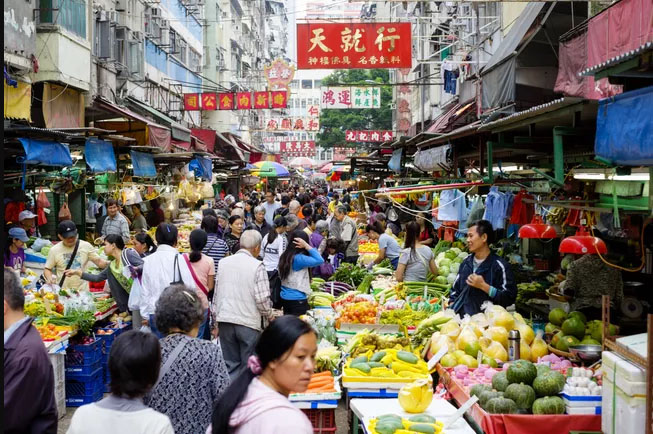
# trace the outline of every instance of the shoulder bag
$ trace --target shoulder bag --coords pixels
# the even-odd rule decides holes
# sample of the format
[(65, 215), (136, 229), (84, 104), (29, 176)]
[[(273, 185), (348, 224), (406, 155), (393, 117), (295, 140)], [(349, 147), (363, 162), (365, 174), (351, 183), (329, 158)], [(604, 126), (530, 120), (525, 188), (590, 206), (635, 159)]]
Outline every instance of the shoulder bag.
[[(183, 285), (184, 283), (183, 279), (182, 278), (178, 262), (179, 253), (175, 257), (173, 269), (173, 280), (170, 284), (171, 286), (174, 285)], [(179, 279), (177, 281), (177, 274), (179, 275)]]
[[(77, 253), (80, 242), (80, 240), (78, 239), (73, 250), (71, 257), (64, 271), (64, 272), (70, 268), (74, 261)], [(65, 273), (60, 280), (59, 285), (62, 289), (66, 277)]]
[(161, 368), (157, 382), (153, 388), (154, 389), (161, 381), (164, 377), (169, 371), (173, 364), (180, 354), (188, 342), (188, 339), (185, 339), (179, 343), (171, 353), (169, 357)]

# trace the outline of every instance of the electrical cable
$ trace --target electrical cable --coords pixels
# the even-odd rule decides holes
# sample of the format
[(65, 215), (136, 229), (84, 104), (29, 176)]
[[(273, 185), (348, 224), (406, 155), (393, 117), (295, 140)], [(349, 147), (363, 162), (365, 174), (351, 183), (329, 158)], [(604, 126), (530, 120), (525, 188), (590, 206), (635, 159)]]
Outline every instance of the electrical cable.
[[(644, 241), (644, 233), (645, 229), (653, 220), (652, 218), (648, 218), (644, 223), (642, 227), (640, 238), (641, 261), (641, 265), (636, 268), (628, 268), (613, 264), (606, 260), (597, 249), (596, 253), (597, 253), (599, 257), (605, 264), (609, 266), (623, 271), (630, 272), (638, 272), (644, 268), (646, 264), (645, 250)], [(590, 229), (592, 236), (594, 236), (594, 231), (592, 225), (588, 225)]]

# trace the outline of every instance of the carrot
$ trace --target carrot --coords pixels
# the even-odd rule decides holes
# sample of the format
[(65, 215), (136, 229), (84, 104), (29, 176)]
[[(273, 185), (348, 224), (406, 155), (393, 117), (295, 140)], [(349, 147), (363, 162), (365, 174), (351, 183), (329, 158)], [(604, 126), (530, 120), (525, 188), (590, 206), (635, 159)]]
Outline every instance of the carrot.
[(330, 384), (333, 385), (335, 381), (331, 380), (327, 380), (329, 379), (322, 381), (309, 382), (309, 383), (308, 387), (311, 388), (318, 387)]
[(332, 375), (331, 371), (322, 371), (324, 372), (314, 373), (311, 378), (311, 379), (321, 377), (333, 377), (333, 373)]
[(307, 392), (312, 393), (318, 393), (331, 392), (335, 392), (335, 389), (333, 385), (329, 385), (331, 386), (327, 386), (314, 389), (308, 389)]

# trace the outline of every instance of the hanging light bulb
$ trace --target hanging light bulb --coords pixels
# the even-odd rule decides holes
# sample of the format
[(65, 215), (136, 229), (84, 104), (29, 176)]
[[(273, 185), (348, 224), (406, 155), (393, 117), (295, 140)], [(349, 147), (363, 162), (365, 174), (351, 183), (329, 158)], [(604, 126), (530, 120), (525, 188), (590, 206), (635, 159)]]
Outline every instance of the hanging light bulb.
[(559, 247), (559, 253), (584, 254), (607, 254), (607, 247), (604, 241), (597, 237), (591, 236), (587, 231), (585, 227), (581, 226), (574, 236), (570, 236), (562, 240)]
[(531, 222), (531, 223), (522, 226), (519, 231), (519, 238), (542, 239), (549, 239), (556, 238), (558, 235), (554, 227), (550, 225), (544, 223), (540, 215), (535, 214)]

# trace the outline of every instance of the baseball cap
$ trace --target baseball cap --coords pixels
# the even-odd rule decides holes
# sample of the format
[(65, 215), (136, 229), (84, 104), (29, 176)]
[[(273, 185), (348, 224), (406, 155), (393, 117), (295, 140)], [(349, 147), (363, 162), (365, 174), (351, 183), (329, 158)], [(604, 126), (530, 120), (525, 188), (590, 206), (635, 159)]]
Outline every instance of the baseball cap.
[(76, 236), (78, 233), (76, 226), (74, 222), (70, 220), (65, 220), (60, 222), (58, 228), (57, 233), (63, 237), (64, 239)]
[(25, 230), (21, 228), (15, 227), (9, 229), (8, 234), (12, 239), (18, 239), (24, 242), (25, 242), (29, 241), (29, 237), (27, 235)]
[(24, 219), (29, 219), (37, 217), (38, 216), (28, 210), (25, 210), (19, 213), (19, 221), (26, 220)]

